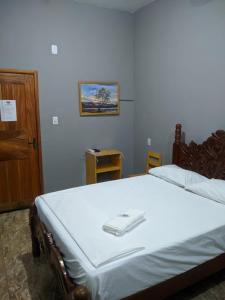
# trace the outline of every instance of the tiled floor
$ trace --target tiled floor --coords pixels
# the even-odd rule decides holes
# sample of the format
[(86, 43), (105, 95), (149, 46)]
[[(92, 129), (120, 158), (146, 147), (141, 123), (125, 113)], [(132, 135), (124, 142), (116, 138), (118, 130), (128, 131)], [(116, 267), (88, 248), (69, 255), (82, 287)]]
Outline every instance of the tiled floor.
[(0, 214), (0, 299), (3, 300), (10, 299), (14, 300), (31, 299), (40, 300), (55, 299), (55, 288), (54, 286), (55, 282), (47, 265), (39, 259), (33, 259), (31, 253), (31, 247), (29, 225), (28, 210), (24, 210), (4, 214)]
[[(48, 300), (59, 299), (54, 279), (47, 265), (40, 259), (33, 259), (31, 253), (31, 248), (28, 213), (28, 210), (22, 210), (9, 213), (0, 214), (0, 300), (28, 300), (32, 299), (39, 300)], [(195, 286), (190, 288), (174, 297), (173, 300), (225, 300), (225, 271), (223, 271)]]

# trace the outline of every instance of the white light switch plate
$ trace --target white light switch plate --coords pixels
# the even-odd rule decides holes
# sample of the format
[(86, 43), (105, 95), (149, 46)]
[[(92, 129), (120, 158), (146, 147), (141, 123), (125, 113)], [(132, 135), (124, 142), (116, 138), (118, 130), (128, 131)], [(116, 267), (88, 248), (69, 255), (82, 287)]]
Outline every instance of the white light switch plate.
[(59, 123), (58, 116), (53, 116), (52, 119), (52, 124), (54, 125), (58, 125)]
[(53, 55), (57, 55), (58, 53), (58, 46), (53, 44), (51, 46), (51, 52)]

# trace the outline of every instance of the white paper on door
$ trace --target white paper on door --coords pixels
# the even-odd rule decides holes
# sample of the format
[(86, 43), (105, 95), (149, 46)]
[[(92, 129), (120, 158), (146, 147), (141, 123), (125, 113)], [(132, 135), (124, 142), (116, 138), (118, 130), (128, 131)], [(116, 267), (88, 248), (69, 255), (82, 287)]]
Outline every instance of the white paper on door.
[(17, 121), (16, 101), (17, 100), (10, 100), (6, 99), (8, 100), (0, 100), (0, 120), (4, 122), (13, 121)]

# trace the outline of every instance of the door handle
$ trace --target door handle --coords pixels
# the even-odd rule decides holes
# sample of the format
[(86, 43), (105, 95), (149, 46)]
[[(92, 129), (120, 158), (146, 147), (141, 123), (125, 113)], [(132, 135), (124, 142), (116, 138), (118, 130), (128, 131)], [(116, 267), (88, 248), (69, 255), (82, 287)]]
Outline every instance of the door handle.
[(32, 142), (29, 142), (27, 143), (33, 145), (33, 149), (37, 149), (38, 146), (36, 138), (34, 138), (33, 137)]

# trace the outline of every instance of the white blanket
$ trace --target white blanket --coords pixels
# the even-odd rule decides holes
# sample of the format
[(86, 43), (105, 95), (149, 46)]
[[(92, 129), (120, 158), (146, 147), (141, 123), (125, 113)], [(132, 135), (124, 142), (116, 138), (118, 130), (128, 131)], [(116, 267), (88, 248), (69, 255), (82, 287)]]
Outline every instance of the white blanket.
[[(36, 204), (40, 218), (46, 225), (49, 231), (52, 232), (57, 245), (62, 253), (69, 273), (76, 283), (85, 284), (90, 291), (93, 300), (118, 300), (161, 282), (195, 267), (196, 266), (225, 252), (225, 205), (203, 198), (151, 175), (145, 175), (136, 177), (80, 187), (44, 195), (36, 199)], [(145, 221), (133, 230), (118, 238), (103, 231), (102, 226), (106, 221), (127, 210), (131, 207), (137, 208), (145, 212)], [(115, 240), (125, 246), (144, 246), (145, 250), (139, 251), (96, 268), (87, 257), (82, 249), (90, 248), (87, 253), (94, 252), (91, 256), (97, 258), (109, 253), (111, 245)], [(64, 218), (70, 214), (70, 229), (84, 235), (83, 239), (78, 237), (80, 245), (74, 240), (74, 234), (69, 234), (60, 221), (63, 209)], [(55, 208), (59, 217), (58, 219), (46, 203)]]
[[(132, 237), (127, 240), (122, 237), (118, 238), (114, 236), (110, 236), (102, 230), (99, 230), (108, 218), (108, 216), (102, 213), (101, 209), (96, 209), (91, 203), (91, 201), (82, 200), (82, 206), (77, 206), (75, 210), (71, 210), (71, 207), (64, 204), (58, 197), (51, 194), (50, 199), (47, 194), (43, 199), (51, 210), (83, 252), (93, 266), (98, 267), (110, 262), (132, 254), (145, 248), (143, 242), (140, 240), (133, 241)], [(74, 194), (71, 191), (71, 197), (70, 201), (73, 201)], [(82, 231), (78, 229), (81, 224), (85, 224), (82, 229)], [(67, 197), (67, 201), (70, 196), (68, 192)], [(73, 229), (77, 228), (77, 230)]]

